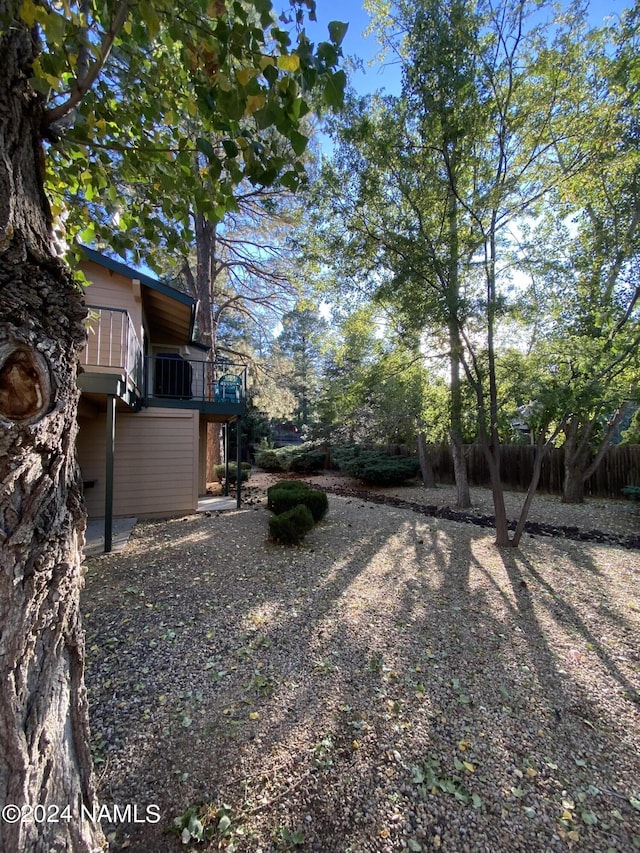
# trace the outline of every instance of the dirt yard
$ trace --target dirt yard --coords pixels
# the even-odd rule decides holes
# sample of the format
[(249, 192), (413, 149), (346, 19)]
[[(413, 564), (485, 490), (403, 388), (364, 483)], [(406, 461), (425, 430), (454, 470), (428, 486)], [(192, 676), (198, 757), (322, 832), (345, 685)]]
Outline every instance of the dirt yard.
[[(399, 851), (634, 851), (640, 847), (640, 652), (640, 551), (563, 537), (525, 536), (519, 550), (497, 550), (487, 528), (423, 515), (411, 508), (367, 502), (357, 493), (330, 496), (330, 511), (299, 548), (288, 549), (269, 543), (265, 489), (274, 478), (260, 473), (250, 480), (241, 509), (137, 525), (124, 553), (89, 559), (83, 602), (92, 734), (101, 801), (109, 806), (136, 804), (138, 822), (104, 822), (113, 850), (152, 851), (204, 850), (351, 853)], [(534, 504), (533, 520), (624, 537), (638, 535), (640, 506), (617, 501), (564, 508), (556, 498), (541, 498)], [(409, 488), (385, 493), (415, 504), (451, 506), (453, 490)], [(473, 489), (474, 513), (491, 512), (489, 494)], [(349, 491), (356, 484), (324, 478), (322, 484)]]

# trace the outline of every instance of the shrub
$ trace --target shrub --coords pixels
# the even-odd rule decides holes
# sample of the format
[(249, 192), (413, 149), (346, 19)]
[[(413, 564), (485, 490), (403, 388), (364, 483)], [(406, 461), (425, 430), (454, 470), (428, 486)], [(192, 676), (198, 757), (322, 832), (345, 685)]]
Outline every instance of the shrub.
[(307, 473), (324, 469), (326, 452), (311, 444), (302, 445), (290, 446), (274, 449), (268, 449), (258, 450), (255, 455), (255, 462), (258, 467), (271, 472), (281, 472), (294, 471), (300, 473)]
[(328, 510), (328, 499), (325, 492), (315, 489), (309, 489), (304, 497), (304, 504), (310, 511), (316, 523), (322, 519)]
[(351, 459), (345, 458), (340, 469), (345, 473), (370, 485), (385, 486), (399, 485), (407, 480), (415, 477), (419, 469), (419, 464), (417, 460), (405, 457), (392, 456), (376, 451), (362, 451), (353, 455)]
[(310, 473), (323, 470), (326, 457), (326, 451), (319, 449), (312, 449), (299, 452), (292, 456), (290, 463), (290, 470), (299, 473)]
[[(226, 464), (214, 465), (214, 474), (221, 483), (225, 479), (226, 473)], [(241, 462), (241, 482), (244, 482), (248, 480), (251, 472), (251, 463)], [(229, 464), (229, 483), (236, 483), (237, 479), (237, 466), (235, 462)]]
[(627, 497), (635, 501), (640, 501), (640, 486), (634, 485), (627, 485), (621, 489), (622, 493)]
[(341, 470), (349, 463), (353, 461), (360, 453), (360, 448), (355, 445), (339, 445), (331, 448), (331, 455), (332, 465)]
[(307, 532), (313, 528), (314, 520), (310, 510), (301, 503), (284, 512), (273, 516), (269, 521), (269, 531), (272, 539), (286, 545), (296, 545), (301, 543)]
[(268, 499), (270, 495), (279, 491), (293, 491), (308, 490), (309, 486), (305, 483), (296, 479), (292, 479), (290, 480), (282, 480), (275, 483), (267, 489), (267, 493)]
[(319, 522), (328, 510), (328, 499), (326, 493), (312, 488), (300, 481), (290, 480), (276, 483), (267, 490), (267, 506), (277, 515), (287, 511), (297, 505), (305, 505), (311, 512), (315, 522)]
[(269, 449), (267, 450), (260, 450), (255, 453), (255, 462), (258, 467), (269, 472), (274, 472), (283, 471), (283, 460), (276, 450)]

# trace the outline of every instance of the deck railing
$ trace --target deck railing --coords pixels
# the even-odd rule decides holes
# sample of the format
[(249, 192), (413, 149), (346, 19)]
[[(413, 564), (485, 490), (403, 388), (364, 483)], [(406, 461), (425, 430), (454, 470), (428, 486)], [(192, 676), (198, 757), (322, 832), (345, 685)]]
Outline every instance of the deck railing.
[(89, 305), (88, 332), (87, 342), (81, 358), (82, 364), (86, 367), (107, 368), (122, 371), (133, 386), (141, 389), (143, 382), (143, 353), (138, 337), (130, 316), (127, 310)]
[(146, 399), (188, 400), (207, 403), (242, 404), (246, 395), (246, 366), (222, 361), (208, 361), (185, 358), (177, 353), (159, 353), (146, 358)]

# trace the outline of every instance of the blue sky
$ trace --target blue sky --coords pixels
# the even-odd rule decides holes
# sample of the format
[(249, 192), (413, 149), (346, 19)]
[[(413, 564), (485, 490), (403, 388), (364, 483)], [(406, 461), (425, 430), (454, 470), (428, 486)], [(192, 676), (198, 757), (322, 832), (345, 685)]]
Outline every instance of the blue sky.
[[(356, 55), (364, 61), (364, 70), (351, 75), (351, 82), (359, 93), (363, 94), (384, 88), (390, 93), (398, 92), (400, 76), (399, 69), (390, 62), (386, 65), (371, 67), (368, 63), (373, 60), (379, 49), (374, 35), (364, 38), (363, 34), (369, 24), (369, 17), (363, 8), (361, 0), (316, 0), (318, 24), (307, 28), (311, 39), (317, 42), (328, 38), (327, 26), (330, 21), (337, 20), (349, 23), (349, 29), (343, 43), (343, 52), (345, 56)], [(599, 26), (607, 16), (618, 14), (632, 5), (632, 0), (592, 0), (589, 6), (592, 23)]]

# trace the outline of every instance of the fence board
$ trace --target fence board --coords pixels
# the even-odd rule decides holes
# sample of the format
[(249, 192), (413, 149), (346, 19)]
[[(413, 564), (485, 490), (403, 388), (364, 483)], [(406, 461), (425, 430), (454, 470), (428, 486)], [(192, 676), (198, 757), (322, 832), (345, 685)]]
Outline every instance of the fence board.
[[(609, 448), (598, 469), (585, 485), (585, 497), (622, 498), (621, 489), (627, 485), (640, 485), (640, 445), (617, 445)], [(503, 485), (508, 489), (525, 491), (532, 475), (535, 448), (527, 445), (504, 445), (501, 451), (501, 474)], [(543, 462), (538, 491), (561, 495), (564, 475), (564, 448), (552, 448), (547, 454)], [(488, 468), (482, 449), (475, 444), (465, 448), (469, 481), (472, 486), (489, 486), (489, 475)], [(427, 448), (433, 463), (437, 481), (444, 483), (454, 483), (453, 461), (449, 445), (432, 445)]]

